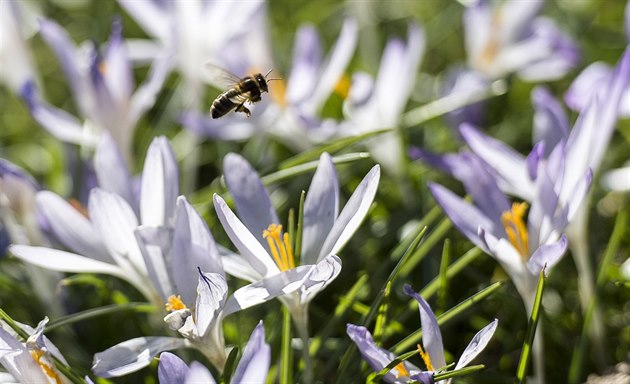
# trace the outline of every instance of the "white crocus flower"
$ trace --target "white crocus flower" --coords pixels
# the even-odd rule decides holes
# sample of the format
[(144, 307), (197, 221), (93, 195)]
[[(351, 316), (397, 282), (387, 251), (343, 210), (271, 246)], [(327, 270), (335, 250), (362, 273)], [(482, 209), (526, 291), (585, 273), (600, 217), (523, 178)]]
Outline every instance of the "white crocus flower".
[(307, 270), (306, 275), (296, 274), (295, 291), (278, 297), (289, 309), (303, 338), (307, 336), (308, 304), (313, 298), (338, 276), (341, 269), (341, 261), (336, 255), (355, 232), (366, 215), (375, 195), (380, 175), (379, 165), (372, 168), (350, 198), (343, 210), (339, 214), (339, 186), (331, 157), (327, 154), (322, 155), (304, 204), (303, 230), (300, 266), (296, 265), (289, 235), (283, 232), (277, 215), (271, 203), (270, 198), (259, 177), (245, 159), (235, 154), (228, 154), (224, 161), (224, 171), (226, 182), (234, 200), (240, 219), (232, 211), (220, 196), (214, 195), (214, 203), (217, 214), (226, 232), (242, 256), (231, 255), (223, 258), (227, 273), (251, 281), (275, 276), (282, 272)]
[(101, 186), (91, 191), (86, 212), (81, 212), (61, 197), (49, 191), (38, 191), (36, 198), (38, 208), (49, 224), (52, 233), (70, 252), (51, 248), (20, 245), (11, 245), (9, 251), (21, 260), (50, 270), (79, 273), (104, 273), (124, 279), (134, 286), (150, 301), (156, 304), (163, 302), (151, 280), (147, 266), (133, 231), (141, 224), (156, 225), (172, 225), (178, 188), (178, 174), (174, 156), (167, 140), (163, 137), (155, 138), (148, 151), (143, 173), (139, 204), (135, 203), (135, 196), (130, 186), (131, 182), (120, 153), (115, 149), (113, 141), (105, 136), (105, 143), (100, 143), (96, 157), (95, 169)]
[(54, 364), (54, 358), (67, 365), (66, 361), (54, 344), (43, 335), (44, 329), (49, 320), (46, 316), (35, 329), (25, 325), (19, 325), (30, 335), (25, 342), (21, 341), (13, 330), (5, 323), (0, 323), (0, 363), (12, 377), (9, 381), (29, 384), (52, 383), (56, 384), (72, 382), (59, 371)]

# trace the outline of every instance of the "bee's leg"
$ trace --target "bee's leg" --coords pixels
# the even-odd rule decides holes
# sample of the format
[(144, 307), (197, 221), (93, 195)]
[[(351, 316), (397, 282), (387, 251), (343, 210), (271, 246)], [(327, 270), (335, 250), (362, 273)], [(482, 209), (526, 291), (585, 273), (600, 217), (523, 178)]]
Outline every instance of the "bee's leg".
[(244, 106), (245, 101), (236, 107), (235, 111), (237, 112), (241, 112), (245, 113), (249, 118), (251, 115), (251, 113), (249, 109)]

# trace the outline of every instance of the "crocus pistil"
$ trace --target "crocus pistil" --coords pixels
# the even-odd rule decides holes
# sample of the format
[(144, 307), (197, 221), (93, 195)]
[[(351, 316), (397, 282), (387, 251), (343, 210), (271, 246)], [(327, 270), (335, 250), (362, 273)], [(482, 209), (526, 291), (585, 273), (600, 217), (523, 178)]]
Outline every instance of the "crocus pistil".
[(525, 262), (529, 256), (528, 235), (527, 228), (524, 219), (523, 219), (528, 208), (528, 205), (525, 201), (520, 203), (513, 203), (511, 210), (503, 212), (501, 216), (501, 221), (505, 229), (509, 241), (520, 254)]
[(282, 233), (282, 225), (276, 224), (270, 224), (268, 228), (263, 231), (263, 238), (267, 240), (271, 252), (274, 260), (281, 272), (295, 268), (295, 263), (293, 250), (291, 245), (290, 238), (288, 233)]

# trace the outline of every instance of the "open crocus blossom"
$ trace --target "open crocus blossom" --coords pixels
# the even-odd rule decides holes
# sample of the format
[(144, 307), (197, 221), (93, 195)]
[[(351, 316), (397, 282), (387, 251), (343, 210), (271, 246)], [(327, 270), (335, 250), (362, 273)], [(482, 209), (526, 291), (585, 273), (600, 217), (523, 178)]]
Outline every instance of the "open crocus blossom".
[[(141, 252), (145, 261), (151, 282), (165, 303), (168, 314), (164, 319), (171, 329), (178, 332), (181, 337), (141, 337), (128, 340), (95, 355), (92, 369), (95, 374), (102, 377), (111, 377), (124, 375), (147, 366), (159, 352), (189, 346), (198, 350), (221, 372), (227, 359), (222, 327), (224, 317), (241, 310), (289, 293), (301, 285), (296, 284), (309, 276), (308, 268), (298, 268), (261, 279), (240, 288), (228, 296), (227, 284), (217, 245), (201, 215), (182, 197), (178, 198), (173, 226), (160, 226), (142, 225), (134, 231)], [(200, 276), (197, 280), (190, 278), (196, 275)]]
[(475, 0), (465, 9), (464, 16), (465, 44), (470, 67), (492, 79), (504, 77), (515, 72), (522, 78), (529, 81), (551, 80), (560, 78), (577, 64), (580, 56), (576, 44), (558, 28), (552, 20), (537, 16), (544, 3), (542, 0), (507, 0), (498, 2), (487, 0)]
[[(270, 364), (271, 354), (271, 347), (264, 341), (265, 335), (262, 320), (255, 328), (243, 350), (242, 356), (235, 370), (234, 374), (229, 382), (232, 383), (264, 384), (266, 382)], [(213, 384), (216, 382), (207, 368), (198, 362), (193, 362), (189, 367), (185, 362), (175, 355), (168, 352), (160, 354), (160, 362), (158, 368), (158, 376), (160, 384), (208, 383)]]
[(250, 281), (273, 276), (284, 271), (307, 269), (309, 274), (305, 280), (299, 272), (298, 289), (289, 295), (279, 296), (283, 303), (289, 308), (296, 323), (306, 328), (308, 303), (338, 275), (341, 269), (341, 261), (336, 255), (355, 232), (366, 215), (375, 195), (380, 175), (379, 165), (374, 166), (357, 188), (342, 211), (338, 214), (339, 204), (339, 186), (332, 159), (326, 152), (321, 157), (304, 203), (304, 213), (300, 266), (295, 262), (289, 234), (283, 232), (277, 214), (259, 177), (247, 161), (239, 155), (229, 153), (224, 160), (224, 173), (228, 188), (233, 197), (240, 220), (231, 210), (220, 196), (214, 195), (215, 209), (224, 229), (242, 256), (231, 255), (222, 259), (227, 273)]
[(570, 219), (580, 205), (590, 186), (592, 176), (589, 171), (583, 178), (581, 184), (570, 193), (566, 204), (561, 204), (558, 191), (554, 189), (554, 179), (559, 176), (554, 172), (562, 168), (556, 165), (561, 163), (561, 150), (551, 156), (555, 161), (546, 164), (540, 163), (537, 170), (536, 191), (527, 217), (528, 204), (523, 202), (511, 204), (499, 188), (495, 179), (480, 159), (469, 153), (459, 154), (458, 172), (468, 194), (472, 196), (474, 204), (467, 202), (439, 184), (430, 184), (430, 189), (435, 199), (452, 221), (455, 226), (475, 244), (499, 261), (511, 278), (523, 299), (528, 313), (532, 308), (538, 275), (546, 265), (546, 272), (557, 263), (566, 251), (567, 243), (566, 237), (563, 233)]
[(165, 53), (155, 61), (147, 80), (134, 91), (135, 85), (132, 70), (127, 51), (123, 43), (121, 22), (114, 21), (111, 35), (103, 56), (94, 46), (87, 50), (76, 47), (62, 27), (50, 20), (40, 20), (40, 33), (56, 54), (66, 75), (74, 99), (83, 121), (74, 116), (39, 99), (34, 83), (30, 81), (22, 86), (22, 96), (27, 104), (34, 119), (58, 139), (71, 143), (90, 146), (97, 145), (101, 132), (109, 132), (120, 147), (126, 161), (130, 161), (132, 141), (135, 125), (145, 111), (152, 106), (171, 65), (170, 55)]
[[(441, 334), (436, 317), (427, 302), (406, 283), (403, 292), (417, 301), (419, 306), (421, 325), (423, 334), (422, 338), (424, 349), (418, 344), (418, 351), (427, 369), (423, 370), (405, 360), (387, 373), (383, 380), (390, 383), (406, 383), (413, 379), (424, 384), (434, 384), (433, 375), (446, 367), (446, 363)], [(379, 372), (392, 362), (397, 356), (391, 352), (376, 345), (369, 331), (363, 326), (347, 324), (347, 334), (357, 346), (361, 354), (375, 372)], [(493, 335), (498, 325), (499, 320), (495, 319), (478, 332), (470, 342), (460, 357), (454, 369), (460, 369), (466, 367), (486, 347)]]
[(71, 381), (60, 372), (54, 365), (54, 358), (67, 366), (67, 362), (54, 344), (43, 334), (45, 326), (49, 321), (46, 316), (35, 329), (25, 325), (19, 326), (30, 335), (25, 342), (20, 340), (15, 332), (4, 322), (0, 323), (0, 363), (12, 377), (10, 381), (28, 384), (55, 383), (53, 384), (70, 383)]
[(139, 225), (172, 226), (174, 220), (176, 199), (178, 194), (178, 176), (177, 165), (169, 143), (164, 137), (155, 138), (148, 151), (143, 170), (139, 203), (135, 202), (135, 196), (131, 188), (132, 181), (122, 159), (120, 152), (116, 151), (114, 141), (103, 136), (104, 143), (100, 143), (95, 159), (95, 168), (100, 187), (91, 190), (87, 210), (79, 208), (49, 190), (37, 192), (36, 200), (39, 211), (47, 221), (53, 236), (71, 252), (51, 248), (20, 245), (11, 245), (9, 251), (21, 260), (50, 270), (79, 273), (104, 273), (126, 280), (139, 290), (150, 301), (160, 306), (163, 300), (151, 279), (148, 266), (138, 245), (134, 232)]

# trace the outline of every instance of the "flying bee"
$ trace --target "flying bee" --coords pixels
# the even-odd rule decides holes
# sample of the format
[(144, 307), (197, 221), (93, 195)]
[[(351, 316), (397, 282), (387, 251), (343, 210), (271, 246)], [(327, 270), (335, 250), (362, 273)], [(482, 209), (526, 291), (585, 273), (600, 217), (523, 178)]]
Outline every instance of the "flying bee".
[(250, 118), (251, 112), (245, 105), (246, 101), (252, 104), (260, 101), (262, 93), (268, 92), (268, 82), (275, 80), (281, 80), (273, 78), (269, 79), (267, 77), (273, 70), (269, 70), (264, 76), (260, 73), (240, 78), (226, 70), (211, 64), (206, 64), (211, 73), (212, 78), (211, 82), (217, 85), (228, 89), (221, 93), (213, 102), (210, 109), (211, 117), (215, 119), (222, 117), (232, 110), (245, 113)]

